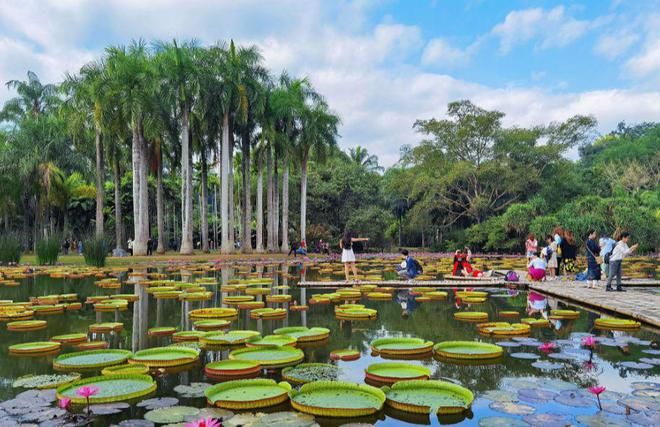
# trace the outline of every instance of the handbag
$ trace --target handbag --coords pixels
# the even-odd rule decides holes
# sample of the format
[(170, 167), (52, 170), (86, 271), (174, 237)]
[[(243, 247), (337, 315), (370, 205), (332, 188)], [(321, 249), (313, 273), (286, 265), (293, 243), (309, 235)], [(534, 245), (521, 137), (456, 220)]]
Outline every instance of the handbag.
[(589, 252), (594, 258), (596, 261), (598, 265), (603, 264), (603, 259), (601, 256), (597, 256), (589, 249), (588, 242), (585, 242), (585, 244), (586, 248)]

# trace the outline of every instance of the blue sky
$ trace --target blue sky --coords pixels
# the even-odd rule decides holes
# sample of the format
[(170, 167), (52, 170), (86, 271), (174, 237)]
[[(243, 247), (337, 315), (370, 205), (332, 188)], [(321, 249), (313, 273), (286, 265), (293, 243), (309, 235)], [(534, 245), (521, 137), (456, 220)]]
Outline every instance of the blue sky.
[[(276, 74), (285, 69), (294, 74), (308, 76), (342, 118), (341, 147), (364, 145), (388, 166), (397, 161), (400, 145), (416, 143), (420, 138), (412, 130), (412, 123), (419, 118), (442, 117), (449, 101), (468, 98), (479, 105), (506, 112), (505, 125), (528, 126), (563, 120), (574, 114), (592, 114), (599, 120), (599, 132), (607, 132), (623, 119), (630, 123), (660, 118), (660, 0), (595, 0), (573, 1), (489, 0), (271, 0), (104, 0), (3, 0), (0, 4), (0, 81), (24, 78), (27, 68), (34, 71), (47, 81), (60, 81), (65, 71), (74, 72), (84, 63), (101, 55), (108, 44), (126, 44), (133, 38), (155, 39), (194, 38), (205, 44), (232, 38), (238, 43), (259, 45), (268, 67)], [(4, 88), (0, 90), (0, 103), (13, 95)]]

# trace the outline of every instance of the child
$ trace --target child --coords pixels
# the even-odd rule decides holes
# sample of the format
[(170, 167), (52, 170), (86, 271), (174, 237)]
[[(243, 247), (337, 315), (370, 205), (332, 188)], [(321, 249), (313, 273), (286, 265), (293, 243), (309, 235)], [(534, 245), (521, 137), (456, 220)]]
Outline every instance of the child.
[(528, 271), (530, 276), (532, 280), (536, 281), (540, 281), (545, 279), (546, 274), (547, 264), (545, 260), (534, 253), (528, 265)]
[(528, 261), (530, 260), (537, 255), (538, 247), (538, 242), (535, 237), (536, 236), (532, 233), (531, 232), (528, 236), (527, 240), (525, 243), (526, 251), (526, 255), (528, 259)]
[(556, 277), (556, 268), (558, 267), (557, 250), (557, 244), (555, 239), (550, 235), (546, 235), (546, 241), (547, 245), (544, 249), (544, 257), (547, 262), (547, 267), (546, 272), (551, 280)]

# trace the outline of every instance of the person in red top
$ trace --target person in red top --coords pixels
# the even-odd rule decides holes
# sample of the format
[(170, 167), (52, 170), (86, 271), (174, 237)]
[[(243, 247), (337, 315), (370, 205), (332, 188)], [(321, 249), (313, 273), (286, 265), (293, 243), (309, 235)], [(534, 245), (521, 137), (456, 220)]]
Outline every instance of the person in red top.
[(452, 275), (454, 276), (477, 277), (481, 277), (485, 274), (481, 271), (472, 267), (469, 261), (472, 255), (469, 248), (465, 248), (465, 251), (457, 250), (454, 257)]

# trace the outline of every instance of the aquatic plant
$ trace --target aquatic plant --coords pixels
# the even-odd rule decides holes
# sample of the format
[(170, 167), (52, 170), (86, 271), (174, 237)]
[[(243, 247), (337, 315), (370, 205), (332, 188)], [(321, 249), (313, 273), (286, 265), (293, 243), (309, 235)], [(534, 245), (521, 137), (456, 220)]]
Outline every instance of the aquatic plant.
[(40, 240), (37, 242), (36, 247), (37, 263), (40, 265), (52, 265), (56, 264), (59, 256), (60, 244), (61, 239), (57, 236), (51, 236)]
[(107, 239), (102, 236), (92, 236), (84, 240), (83, 247), (83, 254), (86, 264), (97, 267), (104, 267), (106, 263), (106, 259), (109, 251), (109, 247)]
[(87, 409), (87, 413), (90, 414), (90, 397), (96, 395), (99, 391), (99, 387), (92, 385), (88, 386), (82, 386), (76, 390), (76, 394), (86, 399)]
[(547, 354), (547, 353), (551, 353), (556, 347), (556, 345), (554, 343), (550, 342), (545, 342), (538, 347), (539, 350)]
[(202, 418), (198, 420), (191, 422), (185, 424), (185, 427), (222, 427), (222, 424), (217, 420), (209, 417), (207, 418)]
[(20, 241), (17, 236), (11, 234), (0, 236), (0, 264), (6, 264), (17, 263), (20, 261), (21, 255), (22, 250)]
[(599, 410), (602, 410), (602, 407), (599, 395), (601, 394), (606, 390), (606, 386), (593, 386), (588, 388), (588, 391), (596, 396), (598, 404)]

